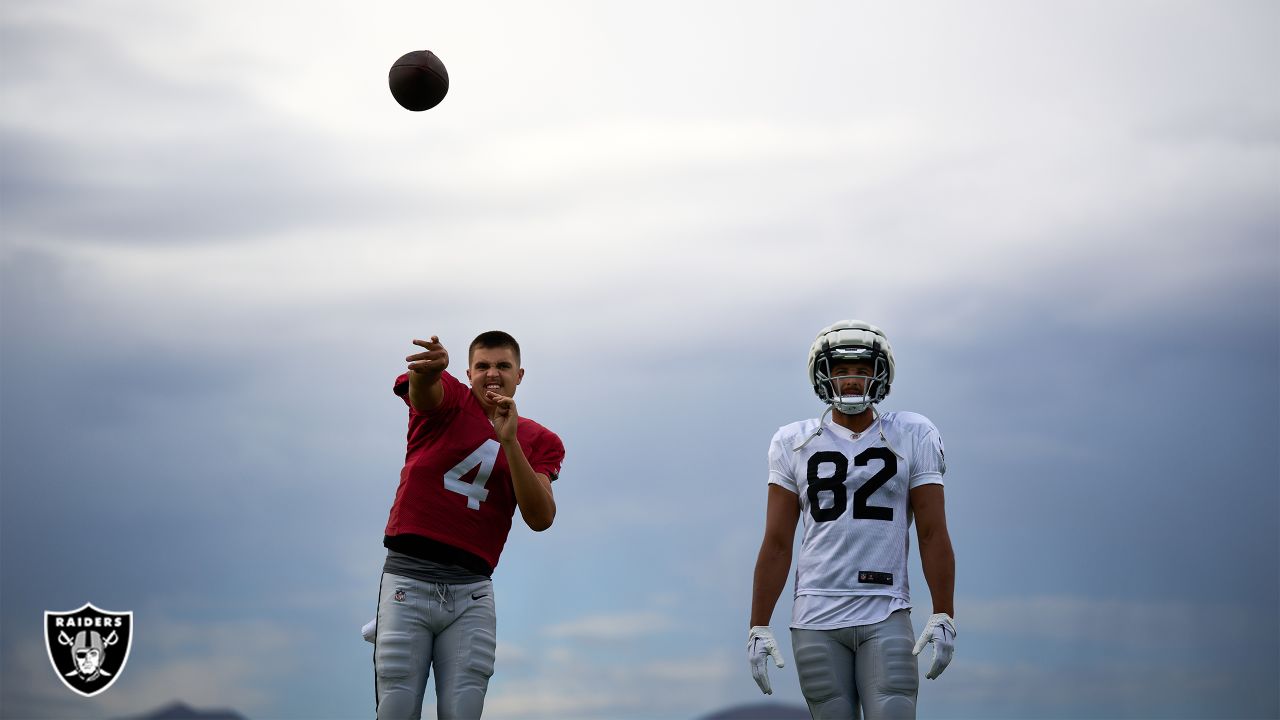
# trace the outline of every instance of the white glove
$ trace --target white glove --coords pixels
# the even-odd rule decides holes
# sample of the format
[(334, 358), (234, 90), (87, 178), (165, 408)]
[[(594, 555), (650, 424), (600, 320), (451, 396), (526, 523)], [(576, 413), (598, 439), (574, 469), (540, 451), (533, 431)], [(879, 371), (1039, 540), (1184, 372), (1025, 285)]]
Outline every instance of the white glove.
[(375, 643), (376, 623), (376, 618), (362, 627), (362, 633), (363, 639), (371, 643)]
[(771, 630), (766, 626), (754, 626), (749, 630), (748, 649), (748, 657), (753, 677), (763, 693), (767, 695), (773, 694), (767, 672), (766, 658), (771, 656), (778, 668), (785, 667), (785, 663)]
[(935, 679), (945, 670), (952, 658), (954, 650), (954, 640), (957, 634), (953, 619), (947, 613), (937, 613), (930, 617), (918, 639), (913, 650), (913, 655), (919, 655), (926, 645), (932, 643), (934, 647), (934, 655), (932, 664), (926, 676), (927, 679)]

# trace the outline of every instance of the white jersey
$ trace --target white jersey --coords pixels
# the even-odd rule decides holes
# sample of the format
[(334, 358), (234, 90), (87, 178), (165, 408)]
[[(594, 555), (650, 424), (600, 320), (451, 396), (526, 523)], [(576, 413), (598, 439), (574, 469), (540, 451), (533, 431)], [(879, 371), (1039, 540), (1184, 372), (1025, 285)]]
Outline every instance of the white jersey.
[(857, 596), (886, 596), (897, 604), (910, 605), (907, 566), (910, 521), (909, 489), (929, 483), (941, 484), (945, 469), (944, 448), (936, 427), (925, 417), (912, 412), (889, 412), (879, 416), (865, 432), (857, 434), (829, 420), (820, 425), (816, 418), (789, 424), (775, 434), (769, 450), (769, 481), (799, 495), (804, 536), (796, 570), (795, 596), (817, 596), (794, 604), (792, 627), (813, 626), (826, 607), (846, 606)]

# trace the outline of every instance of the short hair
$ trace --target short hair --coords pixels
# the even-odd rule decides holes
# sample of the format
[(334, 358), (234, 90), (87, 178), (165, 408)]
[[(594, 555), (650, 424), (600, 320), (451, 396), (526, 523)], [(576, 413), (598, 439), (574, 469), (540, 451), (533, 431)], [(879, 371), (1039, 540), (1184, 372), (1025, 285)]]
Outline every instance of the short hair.
[(508, 333), (497, 330), (480, 333), (471, 343), (468, 350), (468, 363), (470, 363), (474, 349), (478, 347), (492, 349), (508, 347), (513, 350), (518, 367), (520, 363), (520, 348), (518, 342)]

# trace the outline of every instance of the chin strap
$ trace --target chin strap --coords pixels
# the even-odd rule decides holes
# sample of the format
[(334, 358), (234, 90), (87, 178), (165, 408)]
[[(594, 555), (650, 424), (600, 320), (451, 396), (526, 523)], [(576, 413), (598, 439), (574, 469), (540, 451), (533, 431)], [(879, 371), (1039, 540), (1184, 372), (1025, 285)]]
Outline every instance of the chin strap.
[(798, 452), (804, 448), (812, 439), (821, 435), (823, 431), (823, 423), (828, 414), (832, 413), (833, 407), (829, 404), (827, 408), (819, 419), (819, 422), (816, 430), (812, 433), (798, 446), (793, 449), (794, 452)]

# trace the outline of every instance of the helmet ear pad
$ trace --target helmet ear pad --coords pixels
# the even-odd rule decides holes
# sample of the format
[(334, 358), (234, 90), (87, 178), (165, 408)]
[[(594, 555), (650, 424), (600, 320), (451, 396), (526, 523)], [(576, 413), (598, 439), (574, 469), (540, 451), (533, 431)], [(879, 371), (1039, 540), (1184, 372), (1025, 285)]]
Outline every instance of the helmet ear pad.
[(883, 352), (876, 348), (873, 355), (874, 369), (874, 376), (869, 387), (869, 392), (875, 399), (877, 403), (887, 397), (891, 388), (891, 377), (889, 373), (888, 359)]

